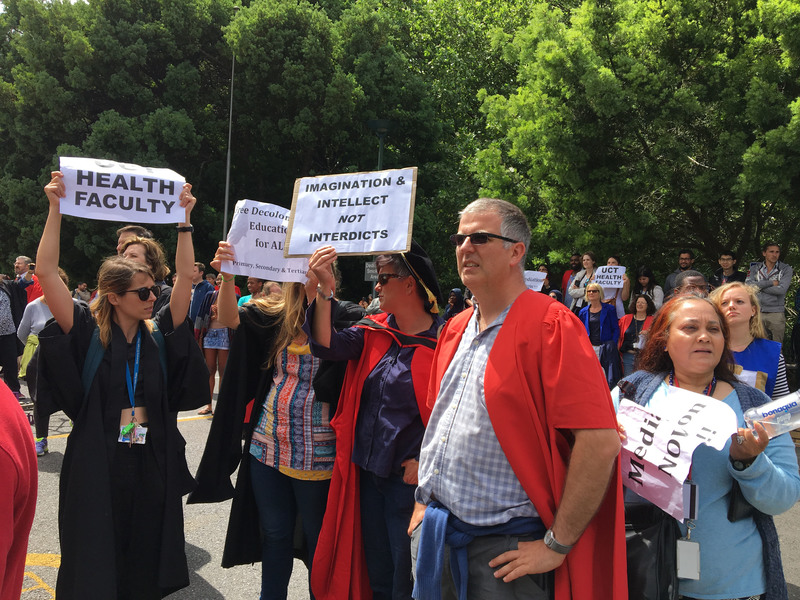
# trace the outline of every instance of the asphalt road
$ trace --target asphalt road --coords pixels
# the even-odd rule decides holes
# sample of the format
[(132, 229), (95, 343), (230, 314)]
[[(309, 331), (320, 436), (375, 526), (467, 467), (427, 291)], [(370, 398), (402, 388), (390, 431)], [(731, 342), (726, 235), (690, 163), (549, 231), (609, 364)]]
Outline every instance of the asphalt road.
[[(220, 563), (230, 506), (230, 502), (223, 503), (185, 506), (186, 549), (189, 563), (191, 585), (168, 598), (178, 600), (212, 600), (216, 599), (239, 600), (256, 600), (260, 590), (260, 564), (221, 569)], [(21, 600), (45, 600), (55, 598), (54, 590), (58, 565), (60, 559), (57, 529), (58, 480), (70, 423), (60, 412), (52, 418), (49, 441), (50, 453), (39, 459), (39, 493), (36, 515), (29, 543), (27, 567)], [(789, 600), (800, 600), (800, 503), (791, 510), (776, 519), (783, 555), (784, 568), (789, 587)], [(210, 425), (210, 417), (199, 417), (193, 412), (185, 412), (179, 416), (179, 427), (187, 442), (187, 457), (191, 471), (195, 473), (203, 450)], [(302, 562), (296, 560), (289, 592), (290, 600), (308, 599), (307, 572)]]

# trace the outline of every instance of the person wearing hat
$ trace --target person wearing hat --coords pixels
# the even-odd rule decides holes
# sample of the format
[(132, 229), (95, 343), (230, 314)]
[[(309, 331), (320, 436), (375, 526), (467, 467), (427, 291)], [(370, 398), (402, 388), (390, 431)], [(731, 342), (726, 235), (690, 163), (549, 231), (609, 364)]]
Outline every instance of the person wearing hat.
[(371, 589), (374, 600), (412, 598), (410, 542), (406, 529), (414, 507), (419, 451), (430, 411), (426, 404), (428, 380), (438, 333), (443, 323), (437, 306), (443, 301), (432, 263), (423, 249), (413, 241), (409, 252), (377, 256), (378, 284), (374, 287), (383, 313), (371, 315), (348, 329), (335, 331), (330, 317), (335, 310), (333, 264), (337, 253), (331, 245), (320, 248), (311, 257), (308, 264), (319, 280), (316, 298), (309, 308), (304, 327), (309, 335), (312, 354), (322, 359), (349, 360), (337, 411), (331, 423), (336, 434), (336, 453), (328, 503), (312, 567), (311, 584), (316, 600), (364, 597)]

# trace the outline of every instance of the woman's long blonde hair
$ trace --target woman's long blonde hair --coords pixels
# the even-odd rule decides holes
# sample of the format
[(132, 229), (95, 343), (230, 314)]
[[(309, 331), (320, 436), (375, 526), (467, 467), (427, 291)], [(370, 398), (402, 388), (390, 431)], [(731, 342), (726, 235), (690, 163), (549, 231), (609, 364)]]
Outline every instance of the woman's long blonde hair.
[[(114, 307), (108, 299), (108, 293), (122, 294), (128, 289), (136, 275), (141, 272), (153, 280), (153, 274), (149, 266), (118, 256), (105, 259), (98, 272), (98, 290), (96, 298), (92, 302), (90, 307), (98, 326), (100, 340), (103, 348), (107, 348), (111, 339), (111, 325), (114, 312)], [(153, 330), (151, 321), (146, 321), (149, 330)]]
[(709, 300), (722, 312), (722, 298), (725, 293), (733, 289), (743, 289), (747, 294), (751, 304), (755, 309), (755, 313), (751, 317), (749, 321), (749, 329), (750, 335), (754, 338), (768, 338), (767, 333), (762, 321), (760, 302), (758, 298), (758, 288), (741, 282), (730, 282), (715, 289), (709, 296)]
[(255, 299), (250, 302), (263, 312), (279, 319), (279, 331), (273, 344), (268, 353), (265, 368), (271, 368), (277, 363), (280, 353), (291, 344), (293, 340), (303, 333), (302, 328), (305, 321), (305, 303), (306, 297), (304, 284), (295, 282), (281, 284), (283, 295), (271, 294), (267, 296)]

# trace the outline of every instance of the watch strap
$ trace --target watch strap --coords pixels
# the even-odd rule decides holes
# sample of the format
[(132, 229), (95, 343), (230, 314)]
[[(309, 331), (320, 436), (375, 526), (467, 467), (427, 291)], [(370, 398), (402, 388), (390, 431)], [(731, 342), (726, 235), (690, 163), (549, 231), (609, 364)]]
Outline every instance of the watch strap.
[(543, 540), (546, 546), (550, 549), (560, 554), (567, 555), (572, 548), (572, 545), (566, 545), (559, 543), (555, 538), (552, 529), (548, 529), (545, 533)]

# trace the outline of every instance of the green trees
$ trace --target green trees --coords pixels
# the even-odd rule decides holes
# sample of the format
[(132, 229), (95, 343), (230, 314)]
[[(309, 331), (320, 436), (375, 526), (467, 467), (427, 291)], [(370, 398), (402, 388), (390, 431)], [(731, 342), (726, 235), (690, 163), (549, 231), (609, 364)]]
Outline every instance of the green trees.
[(507, 56), (517, 63), (518, 90), (508, 96), (486, 96), (483, 108), (495, 137), (478, 155), (478, 173), (487, 193), (522, 198), (537, 221), (537, 240), (555, 253), (573, 248), (593, 249), (603, 256), (615, 250), (639, 262), (670, 265), (677, 247), (692, 246), (713, 259), (720, 250), (730, 246), (745, 256), (755, 256), (760, 238), (773, 235), (787, 248), (800, 223), (796, 202), (800, 183), (797, 107), (800, 85), (798, 69), (798, 9), (785, 2), (666, 0), (661, 2), (617, 2), (587, 1), (567, 15), (539, 2), (528, 26), (516, 35)]
[[(307, 175), (375, 169), (378, 141), (365, 124), (374, 118), (392, 121), (383, 162), (386, 168), (415, 165), (420, 168), (414, 234), (432, 255), (447, 287), (458, 283), (446, 234), (454, 230), (457, 210), (481, 192), (520, 203), (535, 226), (531, 260), (561, 261), (574, 249), (621, 254), (629, 266), (646, 261), (663, 274), (671, 269), (676, 248), (689, 245), (711, 259), (726, 245), (750, 259), (762, 238), (773, 237), (789, 249), (800, 226), (796, 200), (800, 183), (800, 10), (792, 0), (734, 0), (723, 4), (697, 0), (543, 1), (391, 0), (249, 0), (235, 13), (233, 0), (93, 0), (88, 2), (9, 0), (0, 14), (0, 211), (5, 234), (0, 241), (0, 260), (34, 252), (44, 217), (41, 189), (59, 154), (98, 156), (175, 169), (191, 181), (202, 204), (196, 213), (198, 256), (207, 260), (221, 234), (231, 59), (236, 56), (231, 196), (289, 204), (294, 178)], [(112, 251), (114, 224), (70, 219), (64, 233), (75, 243), (63, 258), (72, 274), (91, 280), (98, 259)], [(156, 229), (168, 249), (174, 245), (174, 232), (167, 226)]]

